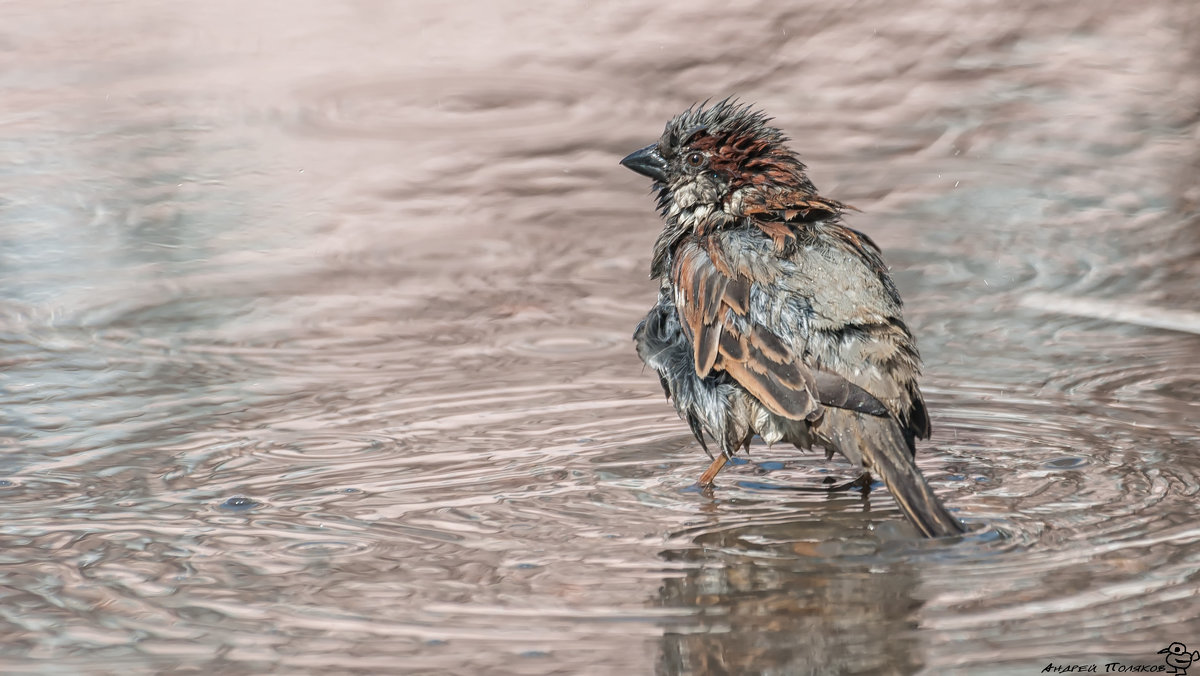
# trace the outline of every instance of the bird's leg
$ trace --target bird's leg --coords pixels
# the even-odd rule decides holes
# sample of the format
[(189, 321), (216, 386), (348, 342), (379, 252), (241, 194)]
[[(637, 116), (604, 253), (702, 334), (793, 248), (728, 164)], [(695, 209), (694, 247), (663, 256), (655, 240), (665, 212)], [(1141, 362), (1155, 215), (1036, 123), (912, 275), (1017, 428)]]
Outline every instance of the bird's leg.
[(704, 486), (711, 486), (716, 476), (730, 459), (732, 454), (731, 450), (726, 447), (712, 462), (699, 479), (699, 485)]
[(864, 471), (851, 485), (855, 486), (861, 489), (864, 495), (866, 495), (870, 493), (872, 482), (873, 480), (869, 471)]
[(700, 486), (711, 486), (716, 476), (728, 461), (729, 457), (723, 453), (714, 459), (710, 465), (700, 477), (699, 482)]

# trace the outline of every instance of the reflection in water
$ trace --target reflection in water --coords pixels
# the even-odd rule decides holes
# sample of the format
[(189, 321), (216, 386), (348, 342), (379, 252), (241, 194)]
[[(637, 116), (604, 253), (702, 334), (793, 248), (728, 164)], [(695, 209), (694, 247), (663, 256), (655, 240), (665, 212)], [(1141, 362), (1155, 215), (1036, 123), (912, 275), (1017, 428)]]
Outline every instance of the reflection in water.
[[(1199, 13), (1191, 1), (1018, 5), (870, 2), (824, 7), (564, 3), (536, 10), (500, 2), (449, 13), (441, 2), (216, 3), (7, 3), (0, 33), (0, 570), (0, 672), (427, 673), (1032, 673), (1049, 663), (1151, 663), (1168, 643), (1197, 635), (1200, 336), (1059, 314), (1028, 299), (1065, 297), (1196, 311)], [(645, 271), (657, 224), (644, 186), (615, 163), (684, 104), (736, 92), (779, 115), (824, 193), (864, 209), (853, 221), (886, 249), (928, 368), (923, 382), (936, 432), (917, 459), (940, 495), (977, 530), (955, 543), (916, 541), (886, 493), (821, 495), (785, 490), (846, 475), (846, 465), (782, 448), (755, 447), (710, 496), (691, 487), (706, 460), (634, 356), (629, 334), (654, 297)]]
[[(698, 626), (664, 633), (659, 673), (668, 674), (832, 673), (911, 672), (921, 666), (917, 620), (921, 602), (916, 596), (918, 578), (904, 561), (868, 562), (877, 549), (867, 533), (851, 531), (849, 538), (844, 523), (825, 526), (783, 523), (765, 527), (760, 524), (710, 533), (696, 540), (697, 547), (668, 553), (667, 560), (691, 563), (685, 576), (665, 579), (660, 601), (664, 606), (688, 608), (696, 613)], [(840, 556), (844, 562), (831, 565)]]

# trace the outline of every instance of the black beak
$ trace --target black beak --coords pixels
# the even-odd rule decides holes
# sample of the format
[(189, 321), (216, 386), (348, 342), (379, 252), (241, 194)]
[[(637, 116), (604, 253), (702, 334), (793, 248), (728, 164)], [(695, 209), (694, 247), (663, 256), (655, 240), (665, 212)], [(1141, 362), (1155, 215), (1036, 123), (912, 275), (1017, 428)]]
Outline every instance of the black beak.
[(658, 182), (666, 183), (667, 162), (658, 151), (657, 144), (652, 144), (630, 154), (620, 161), (620, 164), (638, 173), (651, 178)]

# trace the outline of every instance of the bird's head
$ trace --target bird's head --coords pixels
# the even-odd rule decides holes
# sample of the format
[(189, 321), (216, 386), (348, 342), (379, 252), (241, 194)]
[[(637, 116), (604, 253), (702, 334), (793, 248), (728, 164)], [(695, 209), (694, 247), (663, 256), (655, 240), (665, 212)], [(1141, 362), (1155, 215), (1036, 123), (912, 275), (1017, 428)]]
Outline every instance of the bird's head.
[(727, 99), (709, 106), (694, 106), (670, 120), (658, 141), (625, 157), (620, 164), (654, 180), (659, 193), (659, 207), (667, 221), (683, 221), (692, 226), (703, 220), (733, 220), (745, 215), (746, 201), (760, 203), (771, 193), (779, 190), (812, 194), (816, 192), (805, 174), (805, 166), (785, 144), (787, 139), (780, 130), (769, 125), (771, 119), (749, 105)]

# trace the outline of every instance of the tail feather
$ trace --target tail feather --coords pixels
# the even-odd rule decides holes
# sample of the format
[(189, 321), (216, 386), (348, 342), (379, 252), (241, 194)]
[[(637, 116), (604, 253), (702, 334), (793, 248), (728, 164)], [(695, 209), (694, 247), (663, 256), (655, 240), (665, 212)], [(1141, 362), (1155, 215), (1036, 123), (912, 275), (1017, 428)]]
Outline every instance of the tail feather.
[(888, 417), (878, 417), (843, 409), (827, 408), (818, 430), (853, 462), (862, 464), (878, 474), (907, 518), (927, 537), (941, 537), (962, 534), (966, 529), (943, 506), (917, 467), (904, 435), (896, 421)]

